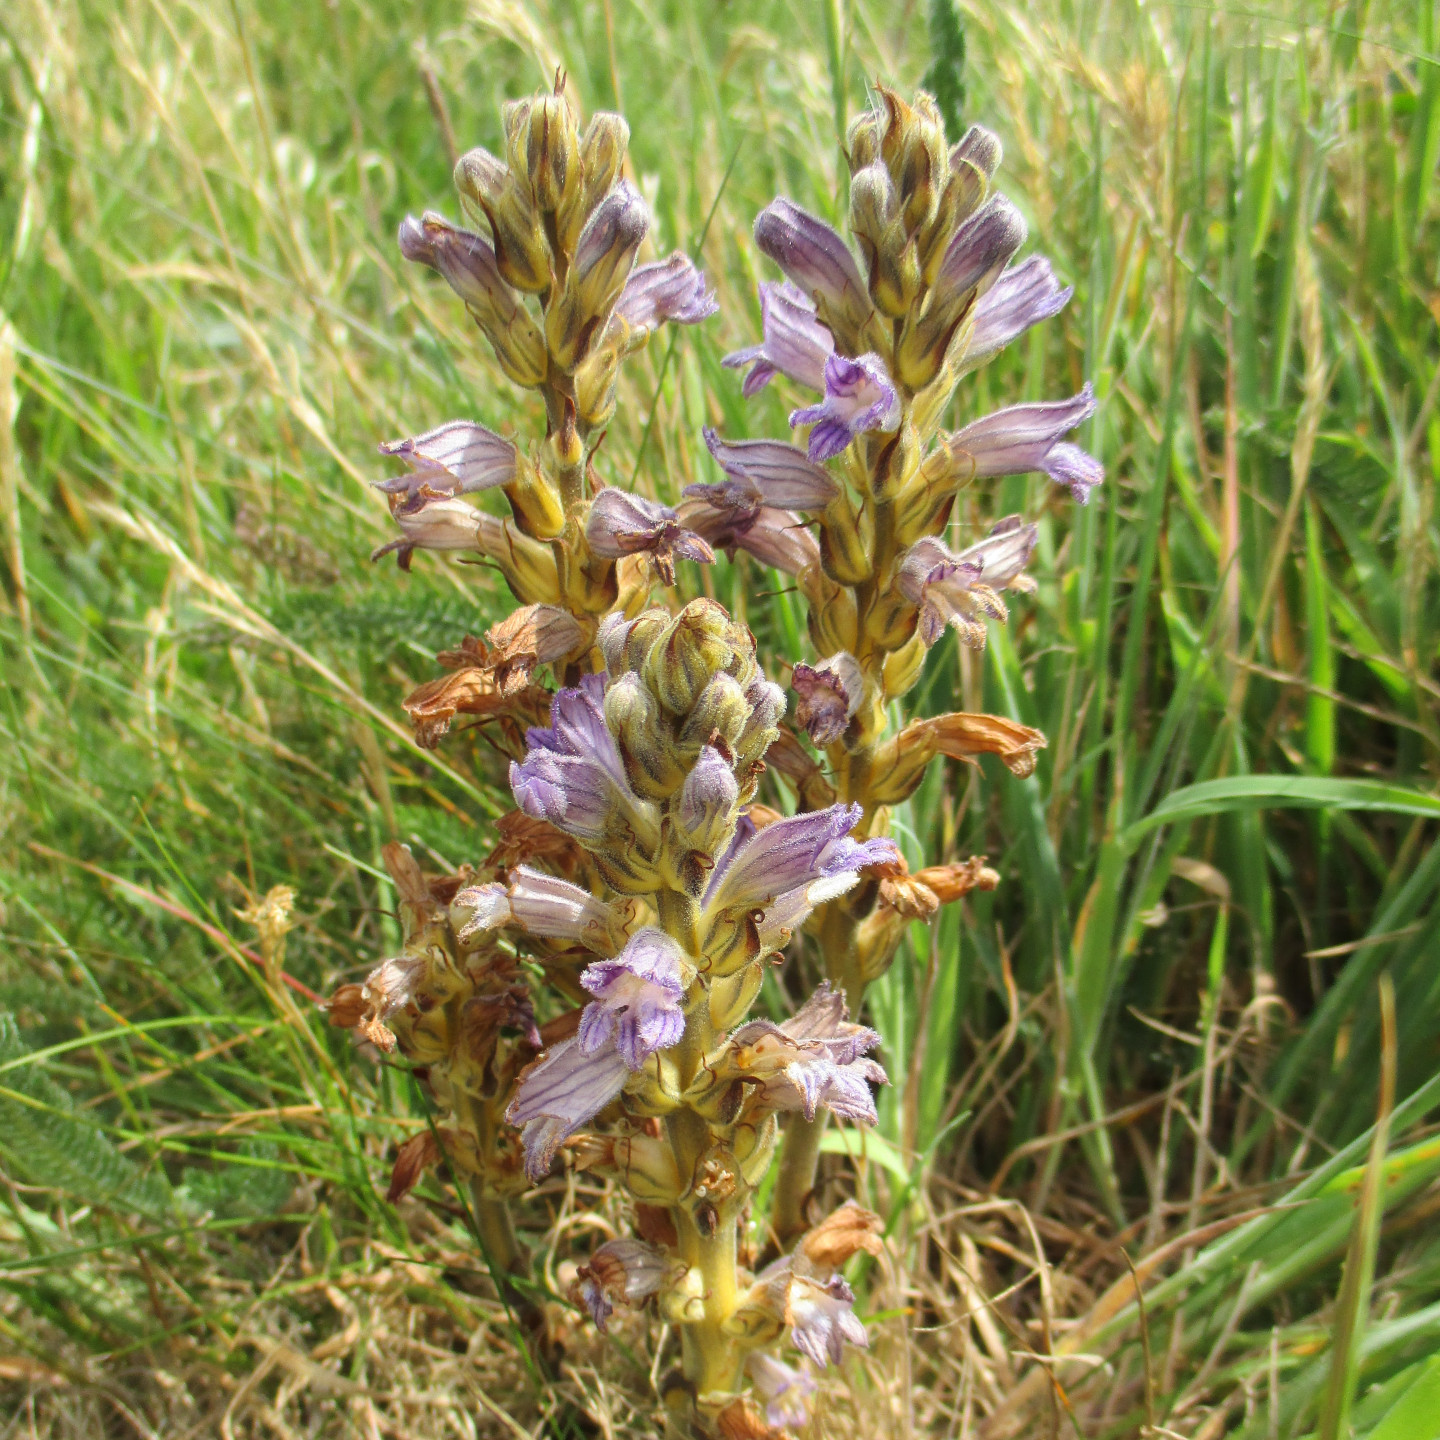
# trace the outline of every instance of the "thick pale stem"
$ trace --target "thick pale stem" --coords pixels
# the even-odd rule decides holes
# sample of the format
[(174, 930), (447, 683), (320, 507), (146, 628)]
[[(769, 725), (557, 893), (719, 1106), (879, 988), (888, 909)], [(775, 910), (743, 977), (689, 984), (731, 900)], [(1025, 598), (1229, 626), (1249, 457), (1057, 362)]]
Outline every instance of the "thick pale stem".
[[(735, 1339), (724, 1328), (740, 1302), (737, 1273), (739, 1196), (727, 1200), (720, 1209), (695, 1203), (692, 1197), (672, 1208), (680, 1255), (685, 1264), (698, 1272), (702, 1283), (702, 1317), (682, 1328), (682, 1369), (696, 1396), (730, 1392), (739, 1387), (743, 1355)], [(709, 1121), (692, 1109), (684, 1106), (666, 1117), (666, 1130), (681, 1178), (690, 1181), (716, 1138)], [(700, 1069), (714, 1039), (705, 992), (697, 980), (684, 1038), (674, 1052), (681, 1085), (688, 1086)], [(660, 924), (695, 959), (699, 959), (698, 908), (692, 896), (671, 889), (656, 896)]]
[[(775, 1244), (784, 1251), (807, 1229), (806, 1204), (814, 1190), (826, 1114), (822, 1111), (813, 1122), (793, 1114), (785, 1128), (771, 1211), (771, 1223)], [(856, 914), (845, 896), (825, 906), (820, 924), (820, 945), (830, 983), (844, 991), (850, 1015), (858, 1020), (864, 997), (865, 984), (857, 954), (856, 935), (862, 915)], [(871, 643), (867, 624), (877, 599), (889, 585), (897, 551), (894, 503), (888, 499), (874, 500), (873, 576), (855, 588), (858, 622), (856, 658), (878, 678), (886, 656)], [(863, 826), (869, 826), (875, 808), (869, 793), (875, 750), (884, 732), (886, 718), (882, 698), (876, 705), (857, 744), (842, 752), (833, 768), (839, 800), (864, 806)], [(908, 398), (901, 424), (908, 424)]]

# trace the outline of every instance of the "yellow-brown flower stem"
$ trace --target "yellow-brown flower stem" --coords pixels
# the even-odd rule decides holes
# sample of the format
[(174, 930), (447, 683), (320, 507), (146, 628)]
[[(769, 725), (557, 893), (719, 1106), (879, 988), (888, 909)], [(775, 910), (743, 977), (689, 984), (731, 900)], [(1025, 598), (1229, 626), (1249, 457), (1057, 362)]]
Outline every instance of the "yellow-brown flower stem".
[[(860, 803), (865, 811), (859, 829), (868, 835), (876, 810), (869, 793), (875, 753), (887, 725), (881, 674), (886, 657), (869, 636), (869, 621), (878, 597), (888, 588), (896, 556), (895, 506), (890, 498), (876, 498), (871, 485), (874, 534), (871, 576), (854, 589), (857, 614), (856, 659), (880, 691), (863, 717), (858, 738), (847, 747), (837, 742), (830, 753), (837, 798), (844, 803)], [(822, 1110), (812, 1122), (793, 1114), (785, 1127), (770, 1216), (773, 1245), (784, 1251), (808, 1228), (807, 1206), (814, 1188), (827, 1112)], [(859, 1019), (866, 985), (857, 950), (857, 932), (864, 915), (857, 912), (853, 897), (846, 895), (823, 906), (818, 923), (819, 946), (829, 983), (844, 991), (850, 1015)], [(902, 411), (901, 428), (909, 424), (908, 398)]]
[[(739, 1305), (737, 1220), (743, 1208), (737, 1197), (711, 1213), (715, 1223), (702, 1229), (696, 1219), (698, 1211), (689, 1198), (670, 1208), (682, 1261), (700, 1275), (702, 1318), (682, 1327), (682, 1369), (696, 1396), (734, 1391), (739, 1386), (742, 1355), (735, 1338), (726, 1333), (725, 1325)], [(682, 1183), (692, 1183), (702, 1160), (716, 1139), (711, 1123), (689, 1106), (682, 1106), (666, 1117), (666, 1128)], [(685, 1036), (674, 1052), (682, 1090), (688, 1087), (698, 1073), (714, 1040), (705, 992), (697, 980), (692, 989)], [(666, 889), (656, 896), (659, 924), (694, 959), (699, 957), (698, 905), (686, 892)]]

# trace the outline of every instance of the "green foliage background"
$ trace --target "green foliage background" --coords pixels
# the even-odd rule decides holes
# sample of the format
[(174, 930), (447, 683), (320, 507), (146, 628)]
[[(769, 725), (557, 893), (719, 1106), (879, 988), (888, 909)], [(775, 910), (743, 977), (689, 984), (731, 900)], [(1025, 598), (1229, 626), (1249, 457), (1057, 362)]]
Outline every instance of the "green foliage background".
[[(399, 722), (399, 701), (443, 648), (507, 611), (495, 574), (422, 555), (408, 577), (366, 560), (388, 532), (374, 443), (465, 414), (525, 435), (538, 423), (431, 278), (401, 267), (391, 237), (406, 211), (450, 209), (450, 144), (498, 146), (498, 104), (566, 70), (578, 105), (626, 110), (634, 173), (656, 211), (658, 252), (700, 246), (723, 313), (634, 366), (601, 469), (663, 499), (712, 474), (698, 431), (782, 434), (786, 396), (746, 406), (719, 358), (755, 332), (753, 215), (778, 190), (834, 219), (844, 212), (836, 139), (876, 78), (908, 91), (932, 65), (946, 7), (835, 0), (807, 6), (494, 0), (267, 5), (19, 0), (0, 16), (0, 666), (0, 1008), (0, 1343), (64, 1373), (193, 1334), (225, 1355), (240, 1323), (195, 1277), (257, 1278), (303, 1222), (320, 1267), (356, 1266), (346, 1234), (413, 1243), (379, 1195), (395, 1139), (424, 1122), (404, 1076), (371, 1069), (257, 963), (233, 910), (278, 882), (300, 892), (285, 968), (316, 992), (362, 974), (396, 938), (378, 848), (398, 836), (435, 868), (481, 857), (504, 797), (500, 765), (469, 735), (422, 755)], [(904, 1237), (923, 1180), (1002, 1191), (1147, 1254), (1216, 1214), (1264, 1210), (1232, 1233), (1177, 1250), (1149, 1303), (1160, 1391), (1082, 1432), (1340, 1436), (1433, 1440), (1440, 1368), (1440, 1249), (1421, 1221), (1436, 1208), (1440, 917), (1437, 484), (1440, 480), (1440, 15), (1434, 0), (1222, 8), (1118, 0), (964, 5), (964, 112), (1004, 138), (1003, 185), (1076, 295), (1069, 309), (973, 380), (955, 418), (1095, 382), (1102, 406), (1082, 439), (1110, 476), (1083, 512), (1031, 476), (962, 497), (965, 528), (1017, 509), (1041, 517), (1040, 588), (980, 659), (941, 646), (920, 694), (923, 709), (990, 708), (1044, 728), (1051, 742), (1033, 779), (939, 769), (896, 819), (912, 862), (987, 852), (1005, 883), (915, 937), (871, 1001), (892, 1071), (871, 1185)], [(777, 666), (804, 653), (797, 608), (777, 577), (721, 561), (698, 584), (746, 616)], [(1395, 986), (1397, 1110), (1377, 1149), (1383, 972)], [(1095, 1333), (1132, 1387), (1143, 1365), (1133, 1306)], [(1352, 1276), (1374, 1266), (1376, 1294), (1340, 1289), (1346, 1246)], [(152, 1305), (155, 1266), (191, 1300)]]

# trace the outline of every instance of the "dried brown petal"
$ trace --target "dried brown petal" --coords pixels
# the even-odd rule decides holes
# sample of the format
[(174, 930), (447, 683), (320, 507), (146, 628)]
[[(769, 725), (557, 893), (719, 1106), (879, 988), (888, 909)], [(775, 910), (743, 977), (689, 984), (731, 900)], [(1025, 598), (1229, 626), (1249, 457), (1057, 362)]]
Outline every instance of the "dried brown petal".
[(724, 1440), (785, 1440), (785, 1432), (774, 1428), (767, 1424), (761, 1412), (748, 1397), (742, 1396), (732, 1401), (718, 1416), (719, 1431)]
[(852, 1201), (847, 1201), (807, 1234), (801, 1242), (800, 1249), (807, 1259), (818, 1268), (838, 1269), (861, 1250), (878, 1257), (883, 1251), (883, 1222), (877, 1214)]
[(329, 1022), (332, 1027), (349, 1029), (359, 1025), (372, 1011), (372, 1007), (363, 995), (363, 985), (356, 983), (349, 983), (339, 986), (324, 1007), (328, 1012)]
[(914, 879), (929, 888), (936, 896), (940, 904), (949, 904), (974, 890), (992, 891), (998, 887), (1000, 875), (985, 865), (986, 856), (974, 856), (956, 864), (928, 867), (916, 873)]
[(412, 1190), (419, 1181), (425, 1170), (437, 1164), (440, 1158), (440, 1150), (434, 1133), (428, 1127), (404, 1143), (398, 1151), (386, 1196), (387, 1203), (395, 1204)]
[(640, 1238), (655, 1246), (662, 1248), (673, 1248), (678, 1245), (678, 1236), (672, 1216), (667, 1208), (637, 1202), (635, 1206), (635, 1229)]
[(880, 887), (880, 904), (906, 919), (917, 920), (928, 920), (940, 909), (940, 900), (931, 888), (914, 876), (902, 875), (883, 880)]
[(540, 1035), (546, 1050), (563, 1040), (568, 1039), (578, 1031), (581, 1016), (583, 1012), (582, 1008), (577, 1008), (552, 1018), (540, 1027)]
[(498, 843), (484, 862), (488, 868), (503, 873), (523, 862), (532, 865), (544, 864), (562, 876), (572, 876), (583, 862), (583, 852), (576, 842), (547, 821), (516, 810), (501, 816), (495, 824)]
[(759, 831), (779, 820), (784, 818), (781, 813), (768, 806), (757, 802), (745, 807), (743, 812)]
[(1024, 778), (1034, 772), (1035, 753), (1047, 744), (1046, 737), (1038, 730), (1001, 716), (957, 712), (919, 722), (933, 739), (937, 753), (967, 761), (982, 753), (995, 754), (1014, 775)]
[(782, 774), (793, 783), (802, 802), (810, 809), (824, 809), (835, 801), (836, 795), (833, 787), (825, 777), (819, 765), (801, 743), (793, 731), (782, 725), (778, 735), (765, 752), (764, 759), (766, 765)]

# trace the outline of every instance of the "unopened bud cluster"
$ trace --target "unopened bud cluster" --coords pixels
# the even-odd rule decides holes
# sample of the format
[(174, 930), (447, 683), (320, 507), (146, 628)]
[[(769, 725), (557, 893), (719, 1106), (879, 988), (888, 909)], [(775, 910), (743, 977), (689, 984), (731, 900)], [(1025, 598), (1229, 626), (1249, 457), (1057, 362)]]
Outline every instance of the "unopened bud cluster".
[[(815, 1375), (868, 1338), (841, 1270), (858, 1251), (880, 1252), (879, 1220), (851, 1202), (820, 1219), (811, 1195), (818, 1127), (827, 1114), (874, 1124), (878, 1035), (851, 1017), (913, 923), (999, 878), (979, 857), (910, 871), (885, 833), (890, 808), (912, 794), (933, 759), (991, 754), (1024, 777), (1045, 737), (1004, 717), (957, 713), (917, 719), (887, 734), (887, 709), (915, 685), (929, 651), (951, 627), (973, 647), (1028, 581), (1036, 527), (1011, 516), (959, 549), (947, 535), (957, 491), (975, 478), (1044, 470), (1084, 502), (1100, 467), (1062, 438), (1094, 409), (1088, 387), (1071, 401), (1011, 407), (942, 435), (938, 423), (960, 378), (1069, 300), (1042, 259), (1011, 263), (1026, 234), (1016, 209), (991, 190), (1000, 143), (978, 127), (951, 147), (929, 96), (907, 105), (889, 91), (849, 131), (853, 249), (832, 228), (785, 199), (757, 219), (756, 242), (788, 278), (761, 286), (762, 343), (728, 356), (751, 396), (780, 375), (816, 396), (790, 414), (805, 441), (704, 437), (717, 468), (671, 505), (603, 483), (592, 464), (597, 435), (614, 413), (618, 368), (663, 322), (698, 323), (716, 310), (703, 277), (683, 254), (639, 264), (651, 217), (624, 174), (628, 130), (619, 115), (596, 114), (582, 130), (559, 90), (506, 106), (504, 159), (475, 149), (455, 169), (469, 231), (430, 213), (401, 227), (401, 252), (439, 272), (463, 300), (509, 378), (543, 398), (545, 433), (527, 446), (463, 419), (381, 447), (408, 471), (380, 484), (402, 536), (381, 551), (470, 550), (494, 560), (521, 606), (508, 618), (439, 658), (446, 669), (405, 702), (420, 744), (433, 747), (465, 715), (508, 757), (514, 804), (486, 861), (455, 876), (424, 877), (403, 846), (386, 849), (404, 926), (403, 951), (333, 997), (331, 1019), (410, 1061), (436, 1107), (436, 1125), (401, 1148), (390, 1195), (397, 1199), (442, 1157), (470, 1183), (493, 1264), (524, 1273), (506, 1209), (563, 1163), (613, 1182), (630, 1203), (635, 1233), (602, 1244), (580, 1265), (571, 1297), (605, 1331), (618, 1309), (653, 1307), (679, 1338), (662, 1394), (674, 1435), (776, 1438), (805, 1424)], [(720, 548), (791, 574), (808, 605), (812, 658), (758, 656), (752, 634), (711, 600), (652, 602)], [(802, 932), (815, 938), (830, 977), (788, 1020), (753, 1016), (765, 972)], [(753, 1204), (782, 1142), (787, 1153), (763, 1229)], [(492, 489), (505, 496), (505, 519), (465, 498)]]

